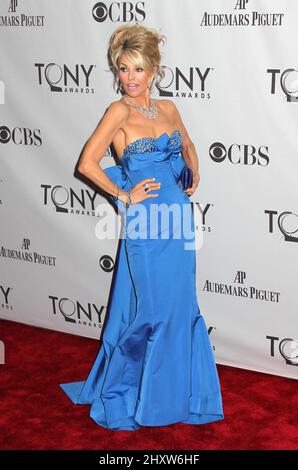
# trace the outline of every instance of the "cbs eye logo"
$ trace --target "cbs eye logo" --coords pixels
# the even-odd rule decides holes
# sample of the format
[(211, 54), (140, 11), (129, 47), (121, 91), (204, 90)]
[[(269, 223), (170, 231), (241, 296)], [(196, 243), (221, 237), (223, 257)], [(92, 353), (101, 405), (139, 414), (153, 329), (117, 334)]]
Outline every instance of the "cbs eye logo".
[(4, 144), (8, 143), (10, 141), (11, 135), (10, 129), (6, 126), (1, 126), (0, 129), (0, 142)]
[(100, 258), (99, 263), (100, 267), (106, 272), (111, 272), (114, 268), (114, 261), (112, 257), (108, 255), (104, 255)]

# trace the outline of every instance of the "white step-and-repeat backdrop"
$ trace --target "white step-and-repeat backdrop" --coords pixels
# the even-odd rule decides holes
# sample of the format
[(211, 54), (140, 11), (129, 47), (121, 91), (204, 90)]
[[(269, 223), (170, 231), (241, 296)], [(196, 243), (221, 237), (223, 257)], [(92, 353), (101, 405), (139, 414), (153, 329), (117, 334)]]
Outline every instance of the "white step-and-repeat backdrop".
[[(155, 0), (122, 2), (79, 0), (2, 0), (0, 4), (0, 161), (1, 267), (0, 290), (0, 318), (100, 339), (119, 239), (101, 240), (99, 236), (100, 207), (108, 201), (74, 171), (83, 147), (111, 101), (119, 99), (112, 86), (112, 76), (107, 64), (107, 45), (110, 35), (120, 24), (138, 22), (158, 30), (167, 36), (167, 43), (161, 49), (166, 75), (152, 97), (171, 99), (176, 103), (199, 156), (201, 182), (192, 199), (197, 221), (197, 284), (199, 305), (208, 325), (216, 362), (298, 379), (297, 225), (298, 163), (297, 134), (298, 122), (297, 25), (298, 3), (291, 0)], [(104, 167), (115, 164), (110, 150), (100, 164)], [(114, 210), (111, 217), (120, 220)]]

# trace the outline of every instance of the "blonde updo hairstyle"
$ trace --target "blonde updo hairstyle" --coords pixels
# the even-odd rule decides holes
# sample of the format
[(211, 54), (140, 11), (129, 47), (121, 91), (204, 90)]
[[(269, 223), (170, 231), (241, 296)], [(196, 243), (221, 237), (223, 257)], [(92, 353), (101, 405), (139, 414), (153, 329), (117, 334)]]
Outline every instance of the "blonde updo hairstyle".
[(113, 72), (114, 78), (113, 84), (114, 88), (117, 86), (117, 93), (121, 87), (121, 83), (118, 74), (118, 62), (122, 53), (125, 53), (129, 59), (136, 67), (140, 67), (147, 71), (150, 76), (154, 75), (154, 78), (151, 82), (150, 87), (151, 91), (154, 80), (157, 88), (165, 73), (163, 69), (160, 65), (161, 59), (161, 54), (158, 47), (161, 42), (163, 45), (166, 40), (166, 36), (151, 28), (146, 27), (137, 23), (133, 25), (123, 25), (116, 29), (110, 38), (108, 48), (108, 58), (110, 70)]

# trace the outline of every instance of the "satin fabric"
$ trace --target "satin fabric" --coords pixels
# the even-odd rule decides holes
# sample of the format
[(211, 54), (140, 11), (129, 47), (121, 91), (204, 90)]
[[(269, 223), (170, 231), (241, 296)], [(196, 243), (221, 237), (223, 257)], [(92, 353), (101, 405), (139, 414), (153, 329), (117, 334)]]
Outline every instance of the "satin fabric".
[[(224, 419), (219, 379), (205, 321), (199, 307), (196, 291), (196, 265), (195, 250), (190, 249), (195, 237), (183, 236), (182, 224), (188, 221), (194, 230), (194, 222), (190, 201), (178, 182), (185, 164), (181, 154), (181, 139), (174, 139), (165, 132), (156, 139), (154, 151), (124, 154), (120, 164), (105, 169), (106, 174), (123, 189), (127, 190), (143, 179), (154, 177), (161, 183), (161, 188), (153, 191), (158, 193), (159, 197), (143, 200), (139, 207), (145, 209), (141, 219), (141, 235), (149, 235), (146, 222), (150, 222), (150, 205), (164, 203), (168, 206), (173, 203), (181, 209), (181, 216), (162, 227), (158, 221), (153, 227), (154, 238), (136, 237), (130, 226), (135, 214), (135, 203), (126, 209), (121, 201), (115, 202), (124, 216), (125, 237), (120, 240), (119, 255), (115, 267), (111, 299), (107, 309), (106, 323), (102, 335), (102, 343), (97, 356), (85, 381), (66, 383), (60, 385), (74, 404), (90, 404), (90, 416), (98, 425), (113, 430), (136, 430), (143, 426), (162, 426), (179, 422), (193, 424), (202, 424)], [(169, 232), (169, 237), (162, 237)]]

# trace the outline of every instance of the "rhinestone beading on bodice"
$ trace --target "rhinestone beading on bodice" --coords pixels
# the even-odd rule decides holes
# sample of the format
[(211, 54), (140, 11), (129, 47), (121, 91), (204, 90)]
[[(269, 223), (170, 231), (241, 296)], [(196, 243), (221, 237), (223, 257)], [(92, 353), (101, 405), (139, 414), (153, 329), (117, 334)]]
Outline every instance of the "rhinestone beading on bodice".
[[(145, 137), (137, 139), (127, 145), (123, 151), (122, 158), (138, 153), (144, 153), (154, 151), (156, 150), (156, 141), (161, 137), (168, 133), (162, 133), (159, 137), (155, 138), (149, 137)], [(182, 138), (179, 130), (174, 130), (169, 137), (170, 142), (170, 146), (180, 145), (182, 142)]]

